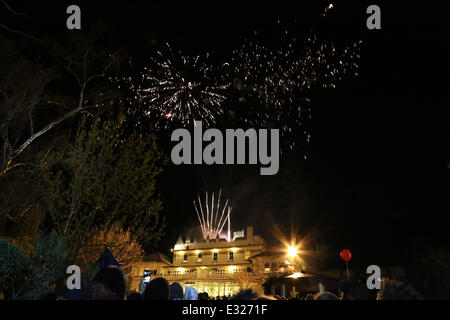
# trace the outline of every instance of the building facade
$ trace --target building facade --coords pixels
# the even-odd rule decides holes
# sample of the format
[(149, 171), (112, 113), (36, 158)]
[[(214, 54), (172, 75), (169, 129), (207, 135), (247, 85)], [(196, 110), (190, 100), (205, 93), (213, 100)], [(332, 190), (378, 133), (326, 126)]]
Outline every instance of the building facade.
[(258, 288), (269, 276), (280, 269), (274, 270), (273, 265), (266, 262), (267, 256), (263, 255), (266, 249), (264, 241), (261, 237), (253, 234), (253, 227), (248, 227), (244, 231), (234, 232), (233, 241), (226, 241), (225, 239), (203, 240), (192, 242), (188, 240), (184, 241), (180, 237), (172, 250), (173, 257), (171, 262), (163, 255), (158, 253), (133, 265), (130, 291), (139, 291), (139, 284), (143, 276), (144, 270), (152, 270), (152, 278), (161, 277), (167, 279), (170, 283), (177, 282), (184, 286), (194, 287), (199, 292), (207, 292), (210, 297), (233, 295), (242, 288)]

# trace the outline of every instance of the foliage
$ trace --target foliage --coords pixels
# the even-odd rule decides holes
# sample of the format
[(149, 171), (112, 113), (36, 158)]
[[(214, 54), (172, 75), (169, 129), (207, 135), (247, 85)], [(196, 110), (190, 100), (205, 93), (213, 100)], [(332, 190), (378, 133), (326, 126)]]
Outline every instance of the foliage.
[(25, 39), (11, 41), (6, 39), (0, 39), (0, 44), (3, 49), (0, 54), (0, 114), (0, 178), (16, 168), (29, 171), (38, 169), (34, 158), (35, 152), (29, 151), (40, 140), (61, 123), (79, 113), (86, 112), (96, 113), (104, 106), (109, 104), (113, 100), (117, 93), (105, 74), (117, 64), (118, 60), (108, 49), (99, 49), (99, 42), (103, 32), (93, 32), (89, 34), (76, 34), (67, 37), (67, 43), (61, 43), (45, 41), (36, 42)]
[[(119, 123), (111, 123), (103, 118), (114, 118), (119, 105), (112, 103), (119, 94), (109, 79), (119, 61), (117, 54), (104, 46), (104, 30), (91, 28), (89, 33), (73, 33), (57, 41), (39, 40), (32, 37), (8, 39), (4, 36), (0, 40), (0, 135), (0, 234), (0, 285), (11, 299), (37, 298), (58, 286), (66, 275), (65, 268), (76, 260), (79, 250), (103, 235), (108, 243), (120, 243), (111, 248), (115, 254), (127, 261), (140, 254), (140, 243), (152, 249), (161, 237), (165, 222), (159, 215), (161, 203), (156, 192), (156, 179), (166, 161), (158, 150), (154, 136), (142, 138), (136, 134), (124, 135)], [(79, 126), (79, 114), (92, 116), (88, 122), (85, 117)], [(46, 233), (37, 233), (40, 228)]]
[(0, 238), (0, 285), (9, 296), (10, 299), (37, 299), (52, 291), (64, 281), (66, 275), (65, 271), (69, 263), (67, 252), (67, 239), (59, 236), (54, 232), (47, 234), (40, 233), (29, 255), (25, 255), (23, 251), (17, 248), (7, 241)]
[(116, 259), (121, 265), (121, 269), (128, 275), (131, 271), (131, 263), (140, 260), (144, 253), (141, 245), (133, 238), (131, 232), (128, 230), (124, 230), (119, 224), (114, 224), (113, 226), (107, 229), (99, 230), (89, 242), (82, 247), (79, 254), (79, 258), (82, 263), (80, 266), (84, 269), (92, 262), (97, 260), (104, 250), (105, 245), (109, 248)]
[(37, 234), (37, 229), (41, 219), (43, 218), (44, 214), (39, 204), (40, 195), (39, 188), (39, 175), (36, 173), (27, 173), (19, 171), (11, 172), (7, 177), (0, 178), (0, 212), (0, 234), (6, 237), (11, 237), (18, 238), (26, 236), (34, 239)]
[(244, 290), (252, 288), (256, 279), (253, 273), (249, 272), (235, 272), (233, 275), (234, 280), (239, 284), (240, 288), (240, 289)]
[(15, 247), (11, 243), (4, 239), (0, 238), (0, 287), (9, 289), (10, 285), (18, 274), (23, 274), (27, 267), (29, 262), (27, 257), (24, 255), (23, 251)]
[(60, 160), (56, 165), (44, 171), (42, 179), (45, 206), (50, 216), (51, 226), (58, 234), (66, 236), (80, 246), (87, 244), (99, 230), (105, 230), (118, 223), (125, 229), (129, 230), (143, 245), (153, 249), (153, 245), (159, 240), (165, 223), (160, 217), (161, 202), (156, 191), (156, 180), (166, 160), (158, 150), (154, 136), (142, 139), (134, 133), (123, 138), (120, 126), (114, 123), (107, 123), (96, 120), (90, 122), (85, 118), (79, 128), (74, 147), (59, 156)]
[(101, 26), (90, 28), (88, 33), (71, 33), (61, 39), (53, 40), (44, 38), (38, 41), (34, 37), (7, 35), (0, 38), (0, 123), (0, 200), (0, 235), (12, 238), (27, 236), (34, 240), (41, 222), (46, 213), (41, 204), (40, 169), (52, 165), (55, 159), (54, 154), (70, 146), (69, 140), (71, 128), (78, 126), (79, 119), (76, 115), (82, 113), (99, 115), (113, 112), (114, 106), (112, 102), (119, 94), (108, 78), (115, 72), (120, 60), (115, 50), (105, 46), (104, 39), (107, 30)]

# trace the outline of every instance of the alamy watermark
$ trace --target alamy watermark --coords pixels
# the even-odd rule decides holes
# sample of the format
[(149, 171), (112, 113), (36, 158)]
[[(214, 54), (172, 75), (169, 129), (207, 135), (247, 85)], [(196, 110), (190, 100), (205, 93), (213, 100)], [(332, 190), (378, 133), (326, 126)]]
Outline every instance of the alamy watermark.
[(382, 278), (381, 275), (381, 270), (379, 266), (377, 265), (371, 265), (367, 267), (366, 272), (366, 273), (371, 275), (367, 278), (366, 285), (369, 290), (377, 289), (378, 291), (381, 287)]
[(72, 290), (73, 289), (81, 289), (81, 270), (79, 266), (75, 265), (71, 265), (67, 267), (66, 273), (71, 275), (67, 278), (66, 284), (68, 289)]
[[(203, 133), (201, 121), (194, 121), (194, 127), (193, 138), (188, 130), (183, 128), (179, 128), (173, 131), (170, 140), (180, 142), (174, 146), (171, 152), (171, 159), (174, 164), (206, 164), (210, 165), (215, 164), (258, 164), (258, 162), (265, 167), (260, 168), (260, 175), (275, 175), (279, 169), (279, 129), (248, 129), (245, 131), (242, 129), (225, 129), (225, 138), (221, 131), (214, 128), (208, 129)], [(209, 142), (204, 148), (203, 147), (203, 142)], [(270, 141), (268, 140), (269, 132), (270, 130)], [(248, 145), (248, 153), (245, 147)], [(270, 154), (268, 151), (270, 143)], [(224, 138), (225, 140), (225, 150), (224, 147)]]
[(367, 18), (366, 23), (366, 25), (369, 30), (380, 29), (381, 29), (381, 10), (379, 6), (377, 5), (371, 5), (367, 7), (366, 13), (371, 15)]
[(70, 30), (75, 30), (73, 29), (80, 30), (81, 28), (81, 10), (79, 6), (77, 5), (71, 5), (67, 7), (66, 12), (66, 13), (71, 15), (66, 19), (66, 27)]
[[(69, 5), (66, 10), (66, 14), (70, 14), (66, 21), (66, 27), (70, 30), (81, 30), (81, 8), (77, 5)], [(366, 13), (371, 15), (366, 19), (366, 25), (369, 30), (377, 29), (381, 29), (381, 8), (377, 5), (371, 5), (366, 8)], [(334, 6), (331, 4), (324, 10), (326, 11), (330, 10)]]

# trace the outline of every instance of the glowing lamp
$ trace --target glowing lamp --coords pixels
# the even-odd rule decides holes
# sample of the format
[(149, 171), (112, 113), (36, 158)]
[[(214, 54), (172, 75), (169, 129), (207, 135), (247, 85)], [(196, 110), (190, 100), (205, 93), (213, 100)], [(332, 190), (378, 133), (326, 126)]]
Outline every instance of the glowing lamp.
[(291, 246), (289, 247), (288, 248), (287, 253), (289, 257), (293, 258), (293, 257), (297, 256), (297, 248), (295, 246)]

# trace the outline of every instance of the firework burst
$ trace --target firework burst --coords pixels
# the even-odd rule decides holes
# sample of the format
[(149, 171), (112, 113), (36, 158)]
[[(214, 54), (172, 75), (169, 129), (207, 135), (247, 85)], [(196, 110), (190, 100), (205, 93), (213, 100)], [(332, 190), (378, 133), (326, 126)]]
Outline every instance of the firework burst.
[[(233, 52), (234, 86), (240, 93), (237, 101), (242, 107), (240, 112), (244, 122), (252, 126), (279, 128), (284, 138), (284, 142), (292, 149), (295, 144), (293, 132), (298, 128), (304, 129), (303, 123), (311, 118), (310, 91), (314, 88), (335, 88), (337, 81), (342, 80), (344, 75), (358, 75), (358, 69), (360, 42), (355, 42), (338, 51), (333, 43), (327, 43), (319, 40), (312, 34), (307, 38), (302, 46), (297, 44), (295, 37), (291, 36), (288, 31), (283, 31), (281, 37), (283, 44), (276, 48), (270, 48), (259, 41), (253, 40), (248, 40), (237, 50)], [(310, 134), (304, 130), (305, 140), (309, 142)]]
[(184, 55), (179, 51), (174, 51), (167, 43), (161, 50), (157, 51), (155, 56), (151, 57), (149, 66), (144, 68), (137, 81), (130, 85), (135, 94), (135, 98), (143, 107), (144, 115), (154, 120), (157, 128), (169, 128), (173, 122), (186, 126), (192, 124), (194, 120), (201, 120), (207, 125), (215, 125), (218, 116), (223, 114), (222, 104), (227, 98), (225, 92), (229, 87), (229, 83), (224, 80), (224, 71), (220, 69), (227, 66), (215, 66), (208, 63), (209, 55), (200, 55), (190, 56)]
[[(306, 143), (310, 142), (311, 135), (308, 129), (308, 121), (312, 118), (311, 105), (312, 89), (335, 88), (337, 83), (345, 77), (358, 76), (361, 41), (354, 41), (343, 47), (319, 39), (311, 31), (304, 41), (298, 42), (293, 34), (278, 21), (277, 44), (266, 45), (263, 40), (269, 35), (255, 32), (255, 36), (245, 40), (241, 46), (232, 52), (226, 62), (214, 63), (209, 54), (194, 55), (190, 56), (174, 50), (167, 43), (150, 58), (150, 62), (137, 77), (125, 79), (130, 90), (129, 111), (135, 125), (140, 126), (148, 120), (158, 129), (168, 129), (176, 125), (189, 126), (196, 120), (201, 120), (208, 127), (219, 125), (224, 121), (231, 121), (235, 126), (280, 129), (281, 138), (281, 149), (293, 149), (298, 142), (298, 136), (302, 134)], [(322, 16), (328, 15), (335, 6), (330, 3), (323, 11)]]

